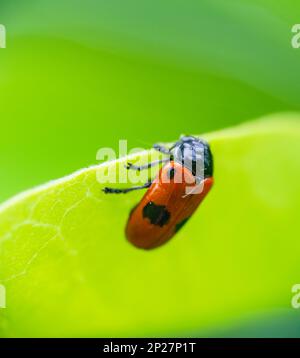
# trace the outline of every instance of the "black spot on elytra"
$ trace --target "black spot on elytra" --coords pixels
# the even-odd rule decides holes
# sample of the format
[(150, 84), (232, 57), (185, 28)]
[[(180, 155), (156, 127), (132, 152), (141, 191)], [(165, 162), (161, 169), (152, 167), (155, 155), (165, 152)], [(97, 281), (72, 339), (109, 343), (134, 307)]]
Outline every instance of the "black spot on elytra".
[(169, 179), (173, 179), (175, 175), (175, 169), (174, 168), (170, 168), (168, 172), (168, 175)]
[(182, 220), (182, 221), (177, 224), (176, 223), (175, 229), (175, 233), (179, 231), (185, 224), (189, 219), (189, 217), (186, 218)]
[(150, 201), (143, 209), (143, 216), (144, 218), (148, 218), (150, 220), (151, 224), (156, 225), (161, 227), (168, 223), (168, 222), (170, 218), (170, 214), (166, 207), (162, 205), (157, 205), (154, 203)]

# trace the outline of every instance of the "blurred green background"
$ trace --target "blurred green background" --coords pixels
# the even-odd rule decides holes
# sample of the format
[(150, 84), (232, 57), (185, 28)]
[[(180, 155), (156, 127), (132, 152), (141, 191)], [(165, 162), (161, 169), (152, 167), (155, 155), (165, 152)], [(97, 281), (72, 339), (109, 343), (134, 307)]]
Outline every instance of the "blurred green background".
[(0, 141), (0, 202), (22, 190), (69, 173), (79, 168), (96, 163), (96, 150), (103, 146), (117, 147), (119, 139), (128, 138), (130, 147), (150, 147), (153, 142), (174, 140), (182, 133), (201, 133), (229, 126), (270, 112), (300, 109), (300, 76), (299, 65), (300, 51), (291, 47), (291, 26), (300, 21), (300, 3), (296, 1), (255, 1), (139, 0), (26, 0), (0, 0), (0, 22), (7, 27), (7, 49), (0, 49), (0, 118), (1, 122)]
[(300, 110), (300, 50), (291, 48), (292, 25), (300, 22), (300, 3), (295, 0), (244, 0), (240, 1), (228, 0), (84, 0), (0, 0), (0, 23), (5, 25), (7, 30), (7, 48), (0, 50), (0, 202), (22, 190), (67, 174), (96, 162), (97, 149), (104, 146), (118, 148), (118, 139), (128, 139), (130, 147), (150, 147), (154, 142), (175, 140), (182, 133), (198, 134), (230, 126), (273, 112)]

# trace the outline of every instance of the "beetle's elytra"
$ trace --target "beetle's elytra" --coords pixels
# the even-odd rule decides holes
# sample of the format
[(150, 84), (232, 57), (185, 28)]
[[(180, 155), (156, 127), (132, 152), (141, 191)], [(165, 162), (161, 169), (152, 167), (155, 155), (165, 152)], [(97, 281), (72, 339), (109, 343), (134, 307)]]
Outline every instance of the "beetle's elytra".
[(146, 188), (148, 189), (144, 196), (131, 212), (129, 216), (125, 231), (127, 239), (134, 245), (140, 248), (147, 249), (151, 249), (159, 246), (165, 243), (176, 234), (181, 227), (186, 223), (210, 190), (213, 184), (213, 157), (211, 151), (207, 142), (192, 136), (183, 136), (170, 149), (160, 145), (154, 145), (154, 148), (166, 155), (166, 158), (149, 164), (144, 166), (139, 167), (128, 164), (127, 168), (133, 170), (142, 170), (158, 164), (165, 163), (154, 180), (141, 186), (124, 189), (105, 188), (104, 193), (127, 193), (131, 191)]

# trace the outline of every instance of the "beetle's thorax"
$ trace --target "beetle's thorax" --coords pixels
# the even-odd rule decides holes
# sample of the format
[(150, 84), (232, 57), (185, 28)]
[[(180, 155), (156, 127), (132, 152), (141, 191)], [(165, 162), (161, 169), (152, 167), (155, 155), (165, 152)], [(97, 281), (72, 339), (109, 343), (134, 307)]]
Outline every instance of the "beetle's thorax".
[(200, 181), (207, 177), (212, 176), (213, 172), (213, 164), (212, 155), (208, 143), (195, 137), (191, 136), (182, 136), (178, 142), (176, 142), (171, 151), (174, 161), (182, 165), (191, 171), (194, 176)]

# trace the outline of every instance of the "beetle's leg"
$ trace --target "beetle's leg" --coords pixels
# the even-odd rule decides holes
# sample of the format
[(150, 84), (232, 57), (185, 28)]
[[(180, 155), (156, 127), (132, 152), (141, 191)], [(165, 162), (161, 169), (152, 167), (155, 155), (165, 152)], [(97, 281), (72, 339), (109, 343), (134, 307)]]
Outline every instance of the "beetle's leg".
[(170, 155), (170, 150), (166, 147), (162, 145), (158, 144), (154, 144), (153, 147), (156, 150), (164, 154)]
[(152, 182), (150, 181), (145, 184), (144, 185), (127, 188), (122, 189), (114, 188), (104, 187), (106, 188), (102, 189), (104, 193), (109, 194), (118, 194), (122, 193), (125, 194), (132, 191), (136, 190), (145, 189), (143, 188), (148, 188), (151, 186)]
[(156, 165), (157, 165), (168, 162), (170, 159), (168, 158), (164, 158), (166, 159), (162, 159), (154, 161), (144, 165), (139, 166), (133, 165), (134, 164), (128, 162), (126, 166), (124, 166), (128, 169), (136, 170), (139, 171), (143, 170), (148, 169)]

